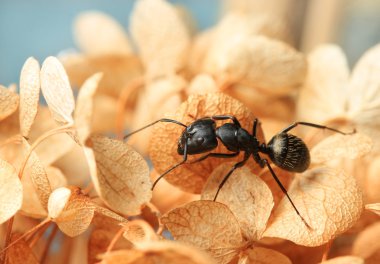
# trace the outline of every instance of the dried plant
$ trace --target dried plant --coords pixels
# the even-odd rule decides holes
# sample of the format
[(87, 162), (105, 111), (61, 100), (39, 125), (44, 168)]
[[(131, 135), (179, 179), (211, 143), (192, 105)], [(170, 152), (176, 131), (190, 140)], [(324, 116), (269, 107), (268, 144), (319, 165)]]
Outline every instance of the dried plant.
[[(227, 12), (217, 25), (204, 32), (195, 35), (183, 11), (164, 0), (138, 0), (129, 20), (132, 39), (113, 18), (99, 12), (87, 12), (79, 15), (74, 22), (74, 35), (81, 53), (47, 57), (41, 65), (32, 57), (26, 60), (20, 75), (19, 92), (0, 85), (0, 233), (3, 238), (1, 261), (7, 263), (66, 263), (70, 262), (107, 263), (334, 263), (378, 263), (380, 259), (380, 226), (379, 127), (378, 123), (380, 87), (379, 46), (370, 49), (355, 67), (350, 77), (345, 57), (339, 47), (325, 44), (307, 56), (290, 45), (290, 36), (283, 19), (272, 15), (254, 16), (237, 8)], [(313, 128), (295, 130), (310, 148), (311, 164), (305, 172), (295, 173), (272, 166), (304, 220), (296, 212), (268, 168), (262, 168), (252, 159), (234, 171), (214, 201), (215, 194), (223, 178), (235, 163), (242, 159), (243, 153), (231, 159), (210, 158), (194, 163), (202, 154), (189, 155), (187, 163), (169, 172), (152, 193), (152, 181), (184, 158), (177, 153), (178, 141), (184, 128), (172, 123), (157, 123), (154, 127), (133, 135), (127, 143), (121, 140), (127, 130), (132, 131), (161, 118), (170, 118), (187, 125), (200, 118), (215, 115), (234, 115), (247, 131), (251, 131), (255, 118), (261, 120), (257, 128), (257, 139), (262, 143), (292, 122), (298, 120), (323, 124), (349, 132), (354, 128), (357, 132), (349, 135), (332, 134)], [(219, 153), (229, 152), (222, 143), (212, 151)], [(46, 103), (40, 102), (40, 89)], [(230, 121), (216, 121), (218, 126)]]

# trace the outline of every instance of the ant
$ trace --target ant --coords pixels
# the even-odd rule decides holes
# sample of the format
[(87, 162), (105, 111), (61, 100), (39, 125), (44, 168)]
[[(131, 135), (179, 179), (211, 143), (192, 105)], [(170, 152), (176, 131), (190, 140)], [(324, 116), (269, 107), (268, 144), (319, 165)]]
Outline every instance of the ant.
[[(173, 123), (185, 127), (178, 141), (178, 146), (177, 150), (178, 154), (183, 156), (183, 160), (171, 167), (159, 176), (153, 184), (152, 191), (160, 179), (173, 170), (186, 162), (189, 155), (204, 153), (208, 153), (193, 161), (191, 163), (199, 162), (210, 157), (221, 158), (232, 158), (238, 156), (240, 152), (244, 152), (244, 156), (242, 160), (236, 163), (223, 178), (214, 197), (213, 201), (215, 201), (220, 191), (230, 176), (236, 169), (241, 167), (246, 163), (251, 155), (257, 164), (262, 168), (266, 166), (296, 212), (305, 224), (310, 227), (301, 215), (288, 194), (287, 191), (278, 178), (272, 168), (267, 159), (261, 157), (259, 153), (267, 154), (272, 162), (277, 166), (287, 171), (300, 173), (305, 171), (310, 166), (310, 153), (305, 143), (298, 137), (288, 133), (292, 129), (300, 125), (329, 130), (338, 133), (345, 135), (351, 134), (356, 132), (345, 133), (331, 127), (305, 122), (295, 122), (284, 129), (274, 136), (267, 144), (259, 142), (256, 136), (258, 119), (254, 119), (252, 134), (243, 128), (237, 118), (231, 115), (215, 115), (215, 116), (200, 118), (188, 125), (183, 124), (175, 120), (163, 118), (147, 125), (125, 136), (124, 139), (159, 122)], [(210, 152), (218, 146), (219, 140), (231, 153), (218, 153)], [(217, 127), (215, 121), (220, 120), (231, 120), (233, 123), (226, 123), (221, 126)]]

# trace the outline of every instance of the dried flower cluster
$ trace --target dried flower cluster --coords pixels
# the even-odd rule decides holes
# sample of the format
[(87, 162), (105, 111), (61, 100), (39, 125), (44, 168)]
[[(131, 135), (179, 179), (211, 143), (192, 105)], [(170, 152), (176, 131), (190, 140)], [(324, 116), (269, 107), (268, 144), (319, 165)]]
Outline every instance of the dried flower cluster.
[[(335, 45), (320, 46), (307, 56), (286, 43), (287, 32), (280, 20), (265, 16), (255, 16), (235, 11), (227, 12), (216, 26), (200, 34), (192, 33), (191, 24), (183, 11), (163, 0), (138, 0), (131, 15), (131, 40), (120, 25), (107, 15), (97, 12), (89, 12), (79, 15), (73, 28), (80, 53), (45, 58), (42, 66), (32, 57), (25, 62), (20, 75), (19, 94), (12, 88), (0, 87), (0, 218), (2, 243), (1, 260), (6, 263), (67, 263), (77, 261), (92, 263), (240, 263), (378, 263), (380, 259), (380, 178), (378, 174), (380, 163), (380, 46), (373, 47), (361, 59), (350, 75), (344, 53)], [(295, 120), (319, 123), (345, 131), (357, 130), (355, 134), (341, 135), (313, 128), (304, 128), (294, 131), (310, 146), (311, 166), (303, 173), (292, 173), (273, 166), (275, 172), (308, 225), (301, 220), (267, 168), (262, 169), (252, 159), (233, 173), (220, 192), (217, 201), (212, 201), (221, 180), (242, 155), (228, 159), (209, 158), (192, 164), (202, 154), (190, 155), (188, 162), (167, 174), (152, 193), (152, 181), (169, 168), (183, 159), (177, 152), (177, 146), (183, 127), (170, 123), (160, 123), (133, 136), (127, 143), (122, 140), (124, 134), (164, 117), (188, 124), (202, 117), (222, 114), (235, 116), (244, 128), (251, 132), (255, 117), (261, 119), (256, 137), (263, 143)], [(213, 152), (227, 153), (226, 147), (220, 144)], [(47, 105), (40, 103), (40, 89)], [(72, 88), (80, 88), (75, 97)]]

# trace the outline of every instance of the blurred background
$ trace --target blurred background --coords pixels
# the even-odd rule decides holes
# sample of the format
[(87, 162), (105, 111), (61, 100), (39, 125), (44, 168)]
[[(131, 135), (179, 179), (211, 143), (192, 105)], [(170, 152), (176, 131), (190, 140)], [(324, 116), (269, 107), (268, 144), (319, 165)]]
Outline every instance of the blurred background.
[[(287, 23), (293, 37), (292, 42), (294, 46), (303, 51), (308, 52), (319, 43), (330, 42), (339, 44), (347, 54), (351, 67), (363, 53), (367, 49), (380, 41), (380, 0), (284, 0), (280, 1), (272, 0), (263, 1), (259, 0), (246, 1), (242, 0), (209, 0), (205, 1), (197, 0), (174, 0), (170, 2), (186, 7), (195, 22), (196, 30), (201, 31), (215, 24), (222, 13), (228, 8), (251, 10), (253, 15), (257, 13), (272, 13), (278, 16), (282, 16)], [(54, 1), (42, 0), (0, 0), (0, 83), (7, 86), (18, 81), (20, 70), (26, 58), (33, 55), (40, 61), (50, 55), (55, 55), (64, 50), (76, 49), (72, 34), (72, 25), (75, 18), (80, 12), (87, 10), (100, 10), (113, 17), (128, 30), (129, 17), (135, 1), (115, 0), (111, 2), (99, 0), (58, 0)]]

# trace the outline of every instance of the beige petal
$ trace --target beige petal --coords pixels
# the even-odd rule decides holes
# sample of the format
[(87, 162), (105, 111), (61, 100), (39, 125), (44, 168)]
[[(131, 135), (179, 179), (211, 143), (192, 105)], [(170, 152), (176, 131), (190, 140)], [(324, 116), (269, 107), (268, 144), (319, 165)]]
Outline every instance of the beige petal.
[(94, 215), (95, 210), (95, 206), (88, 197), (82, 194), (79, 188), (68, 189), (63, 187), (64, 188), (59, 188), (53, 191), (49, 199), (48, 209), (49, 215), (63, 233), (71, 237), (77, 236), (86, 231), (90, 224)]
[[(243, 128), (252, 131), (254, 116), (245, 106), (238, 101), (222, 93), (210, 93), (212, 94), (194, 95), (190, 96), (186, 102), (182, 103), (175, 113), (168, 114), (162, 117), (173, 119), (187, 125), (200, 118), (216, 115), (234, 115), (240, 122)], [(162, 173), (172, 166), (183, 160), (183, 156), (178, 155), (177, 151), (178, 141), (184, 128), (178, 125), (169, 123), (162, 123), (156, 125), (153, 129), (154, 137), (150, 140), (149, 154), (157, 172)], [(215, 168), (226, 161), (226, 159), (210, 158), (203, 161), (192, 164), (185, 164), (166, 175), (165, 178), (168, 182), (187, 192), (196, 193), (200, 193), (207, 179)], [(231, 152), (220, 144), (213, 152), (226, 153)], [(260, 125), (257, 131), (257, 138), (262, 142), (264, 141)], [(251, 159), (246, 163), (251, 168), (255, 167), (257, 171), (258, 166)], [(189, 161), (198, 158), (203, 154), (189, 156)], [(230, 161), (238, 161), (242, 160), (242, 156), (238, 156), (240, 157), (228, 159)], [(225, 122), (218, 121), (218, 126)]]
[(168, 228), (175, 240), (195, 246), (207, 252), (212, 256), (220, 263), (229, 263), (239, 252), (244, 243), (239, 224), (236, 218), (226, 205), (217, 202), (207, 201), (195, 201), (175, 209), (166, 214), (161, 218), (161, 222)]
[(55, 120), (60, 123), (65, 123), (71, 124), (74, 122), (72, 116), (75, 106), (74, 98), (72, 90), (69, 81), (68, 77), (63, 66), (56, 57), (48, 57), (43, 63), (41, 71), (41, 86), (42, 92), (52, 114)]
[(124, 225), (123, 226), (123, 227), (125, 231), (123, 234), (124, 238), (125, 238), (135, 244), (139, 243), (152, 241), (157, 240), (158, 240), (158, 236), (157, 235), (153, 229), (146, 221), (138, 219), (129, 222)]
[(25, 63), (21, 71), (20, 78), (20, 128), (21, 134), (25, 137), (27, 137), (37, 114), (40, 90), (40, 66), (38, 61), (32, 57), (29, 57)]
[(14, 168), (14, 167), (4, 160), (0, 159), (0, 223), (2, 224), (14, 215), (15, 215), (17, 211), (21, 208), (22, 203), (23, 195), (22, 185)]
[[(252, 241), (256, 241), (260, 239), (265, 229), (274, 204), (271, 191), (266, 184), (246, 167), (243, 167), (238, 169), (233, 173), (220, 191), (216, 201), (226, 204), (236, 217), (241, 227), (243, 236), (248, 240)], [(204, 200), (213, 200), (217, 191), (219, 184), (227, 173), (233, 167), (234, 163), (225, 163), (222, 164), (214, 170), (205, 186), (201, 198)]]
[(321, 264), (361, 264), (368, 263), (364, 261), (364, 259), (358, 257), (352, 256), (340, 256), (342, 257), (338, 257), (330, 259), (326, 261), (321, 262)]
[(98, 191), (100, 196), (113, 210), (129, 215), (139, 214), (141, 206), (150, 200), (152, 195), (151, 188), (151, 182), (149, 176), (149, 169), (147, 164), (140, 154), (136, 152), (129, 146), (125, 143), (102, 136), (91, 136), (86, 144), (92, 148), (95, 156), (97, 170), (96, 175), (90, 175), (96, 178), (95, 182), (99, 183)]
[(308, 73), (303, 87), (300, 92), (298, 100), (297, 115), (299, 120), (307, 120), (311, 122), (324, 123), (330, 119), (340, 117), (345, 115), (345, 106), (347, 98), (347, 94), (349, 75), (348, 63), (344, 54), (341, 48), (335, 45), (326, 45), (319, 46), (308, 55)]
[(140, 52), (141, 57), (146, 69), (146, 74), (148, 78), (152, 78), (173, 73), (183, 68), (185, 63), (186, 56), (189, 48), (190, 41), (189, 32), (175, 8), (169, 3), (163, 0), (141, 0), (136, 2), (130, 20), (131, 32)]
[(143, 244), (139, 244), (137, 248), (128, 250), (122, 250), (116, 251), (103, 255), (101, 263), (114, 264), (143, 264), (147, 263), (164, 264), (176, 263), (187, 264), (214, 264), (215, 262), (206, 254), (198, 250), (187, 245), (183, 245), (179, 243), (175, 243), (171, 241), (155, 241), (153, 242), (147, 242)]
[(253, 247), (255, 248), (244, 251), (243, 255), (240, 259), (238, 263), (241, 264), (270, 264), (274, 263), (279, 264), (290, 264), (292, 263), (288, 257), (275, 250), (261, 247)]
[(99, 206), (95, 204), (95, 212), (98, 213), (102, 214), (102, 215), (110, 218), (119, 222), (128, 222), (126, 221), (128, 220), (123, 217), (104, 207), (100, 206)]
[(199, 74), (194, 77), (189, 85), (186, 90), (187, 94), (203, 94), (207, 93), (218, 92), (219, 90), (215, 81), (211, 75), (205, 74)]
[(365, 209), (369, 210), (379, 215), (380, 215), (380, 203), (376, 203), (372, 204), (367, 204), (365, 205)]
[(132, 53), (132, 49), (126, 32), (120, 24), (110, 16), (104, 13), (97, 11), (87, 11), (79, 14), (76, 18), (74, 24), (74, 35), (77, 45), (86, 53), (92, 55), (97, 55), (118, 54), (127, 55)]
[(0, 86), (0, 121), (4, 119), (9, 116), (16, 111), (19, 105), (19, 96), (15, 93), (5, 87), (1, 85)]
[(72, 54), (59, 57), (65, 67), (71, 83), (73, 87), (81, 87), (86, 79), (87, 79), (92, 75), (99, 72), (103, 72), (103, 77), (99, 84), (97, 91), (114, 97), (118, 97), (121, 91), (133, 80), (141, 76), (142, 72), (142, 66), (139, 59), (135, 56), (131, 55), (114, 55), (92, 56), (86, 56), (82, 54)]
[(294, 242), (300, 245), (311, 246), (316, 246), (324, 244), (350, 228), (360, 217), (363, 207), (362, 194), (359, 189), (354, 178), (346, 174), (342, 171), (335, 171), (326, 167), (317, 167), (297, 176), (291, 185), (288, 191), (289, 194), (300, 213), (311, 227), (311, 229), (304, 224), (293, 208), (288, 200), (285, 197), (274, 213), (273, 220), (268, 226), (263, 236), (284, 238)]
[(283, 95), (288, 94), (289, 92), (303, 83), (306, 73), (306, 61), (303, 55), (291, 47), (282, 42), (262, 36), (238, 36), (235, 38), (230, 38), (220, 44), (220, 46), (212, 50), (208, 55), (205, 62), (205, 71), (219, 77), (222, 82), (233, 83), (242, 83), (254, 87), (259, 88), (266, 93), (270, 94)]
[(75, 124), (78, 136), (82, 144), (84, 143), (90, 133), (91, 126), (93, 115), (93, 98), (99, 83), (102, 77), (102, 73), (97, 73), (88, 78), (83, 85), (80, 90), (77, 97), (76, 106), (76, 110), (74, 116)]
[(365, 135), (358, 133), (350, 135), (346, 135), (336, 134), (329, 137), (325, 139), (312, 148), (311, 153), (311, 159), (313, 163), (324, 163), (335, 159), (344, 158), (354, 159), (359, 158), (365, 154), (369, 153), (372, 148), (372, 140)]
[(380, 223), (375, 223), (365, 228), (357, 237), (353, 244), (352, 251), (352, 255), (360, 257), (366, 260), (365, 263), (373, 264), (377, 263), (380, 259), (380, 239), (379, 241), (380, 233)]
[(350, 82), (348, 93), (349, 95), (348, 108), (350, 116), (354, 119), (356, 123), (360, 124), (379, 125), (378, 117), (380, 114), (380, 45), (376, 45), (365, 53), (354, 68)]

